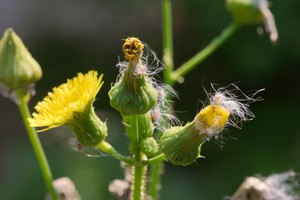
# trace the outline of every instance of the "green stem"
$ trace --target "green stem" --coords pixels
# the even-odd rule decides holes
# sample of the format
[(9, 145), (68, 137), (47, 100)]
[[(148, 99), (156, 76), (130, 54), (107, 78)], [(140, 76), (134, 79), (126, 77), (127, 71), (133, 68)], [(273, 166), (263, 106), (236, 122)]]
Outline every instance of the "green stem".
[(162, 0), (162, 24), (163, 48), (163, 57), (165, 66), (164, 75), (164, 82), (168, 84), (172, 83), (172, 78), (171, 76), (174, 69), (173, 47), (173, 42), (172, 25), (172, 7), (171, 0)]
[(233, 22), (228, 26), (226, 27), (218, 37), (211, 41), (211, 43), (204, 49), (198, 53), (178, 68), (172, 73), (171, 81), (172, 83), (177, 81), (183, 77), (188, 73), (191, 71), (207, 58), (213, 53), (222, 45), (236, 32), (239, 27), (238, 23)]
[(99, 149), (108, 154), (116, 158), (117, 159), (122, 161), (126, 163), (131, 165), (132, 163), (133, 165), (133, 160), (129, 158), (124, 156), (118, 152), (118, 151), (114, 149), (112, 145), (111, 145), (107, 142), (104, 141), (100, 143), (97, 146)]
[(164, 161), (166, 158), (164, 154), (161, 154), (159, 155), (149, 159), (147, 162), (151, 166), (150, 171), (149, 182), (148, 189), (148, 193), (151, 197), (154, 200), (158, 199), (159, 198), (159, 194), (158, 192), (160, 189), (161, 175), (163, 172), (163, 166), (164, 168), (162, 161)]
[(144, 191), (144, 182), (143, 178), (146, 171), (145, 168), (147, 167), (140, 165), (135, 165), (134, 168), (134, 175), (133, 196), (133, 200), (142, 200), (145, 195), (143, 189)]
[(18, 105), (22, 117), (32, 146), (39, 164), (41, 170), (44, 178), (45, 183), (52, 198), (50, 199), (54, 200), (58, 200), (59, 199), (55, 190), (52, 183), (53, 179), (52, 178), (52, 174), (47, 160), (41, 144), (38, 136), (34, 128), (30, 126), (28, 120), (27, 120), (30, 116), (29, 108), (28, 107), (27, 102), (23, 96), (19, 98), (20, 102)]
[(144, 193), (143, 189), (144, 185), (144, 181), (143, 179), (145, 171), (145, 166), (143, 166), (142, 161), (142, 156), (143, 156), (140, 150), (139, 130), (138, 122), (138, 118), (136, 118), (135, 125), (135, 129), (131, 129), (133, 130), (132, 135), (132, 139), (134, 155), (135, 162), (134, 169), (134, 180), (132, 192), (132, 199), (135, 200), (141, 200), (143, 197)]

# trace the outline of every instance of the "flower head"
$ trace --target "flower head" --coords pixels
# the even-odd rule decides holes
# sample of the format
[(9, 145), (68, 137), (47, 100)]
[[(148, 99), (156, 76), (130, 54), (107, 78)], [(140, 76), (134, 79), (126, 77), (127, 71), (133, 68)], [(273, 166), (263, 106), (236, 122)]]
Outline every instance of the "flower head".
[(204, 108), (199, 112), (195, 118), (195, 127), (200, 133), (204, 133), (208, 135), (208, 139), (212, 136), (217, 136), (223, 129), (227, 125), (231, 125), (235, 127), (240, 128), (241, 124), (246, 121), (251, 120), (254, 116), (254, 115), (249, 108), (250, 103), (257, 101), (262, 100), (260, 97), (256, 98), (255, 97), (256, 94), (263, 90), (263, 89), (257, 91), (249, 96), (244, 94), (236, 85), (232, 84), (227, 87), (221, 87), (216, 90), (212, 84), (213, 91), (214, 90), (212, 94), (207, 92), (209, 99), (209, 105)]
[[(78, 140), (82, 145), (90, 146), (91, 144), (98, 143), (98, 137), (102, 138), (102, 137), (106, 136), (106, 125), (98, 118), (94, 112), (92, 105), (98, 92), (103, 84), (102, 79), (102, 74), (99, 78), (97, 72), (90, 71), (86, 74), (78, 73), (77, 77), (70, 79), (65, 83), (57, 87), (53, 88), (53, 92), (49, 92), (45, 98), (35, 106), (36, 112), (32, 113), (33, 118), (29, 118), (30, 125), (34, 127), (44, 127), (40, 131), (45, 131), (65, 124), (72, 128), (75, 133)], [(91, 139), (96, 141), (90, 142)]]
[[(260, 90), (249, 96), (241, 92), (238, 87), (231, 83), (232, 90), (228, 87), (216, 89), (213, 88), (214, 92), (212, 94), (208, 93), (207, 94), (209, 98), (209, 105), (205, 106), (196, 116), (193, 121), (182, 126), (174, 126), (164, 131), (159, 143), (159, 147), (166, 157), (172, 164), (184, 166), (189, 165), (196, 161), (197, 158), (201, 157), (201, 145), (213, 137), (217, 137), (226, 125), (232, 125), (239, 128), (240, 123), (251, 119), (254, 117), (253, 113), (248, 109), (249, 103), (262, 99), (254, 97)], [(239, 96), (237, 92), (241, 93)]]

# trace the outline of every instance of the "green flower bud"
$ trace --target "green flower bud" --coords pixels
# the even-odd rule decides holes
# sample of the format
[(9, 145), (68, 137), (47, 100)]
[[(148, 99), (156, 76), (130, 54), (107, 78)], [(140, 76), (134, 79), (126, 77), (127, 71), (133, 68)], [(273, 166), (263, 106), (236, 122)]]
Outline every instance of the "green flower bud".
[(235, 21), (241, 24), (256, 24), (261, 23), (265, 20), (263, 20), (263, 16), (257, 4), (257, 0), (226, 0), (226, 4), (227, 8), (232, 15)]
[(206, 134), (200, 134), (199, 132), (195, 127), (195, 122), (191, 122), (183, 126), (176, 126), (169, 129), (164, 132), (160, 140), (159, 145), (161, 150), (165, 155), (168, 161), (170, 161), (173, 165), (177, 165), (186, 166), (191, 164), (196, 161), (197, 158), (202, 157), (200, 154), (201, 149), (201, 145), (206, 141)]
[(74, 132), (76, 136), (78, 143), (79, 143), (84, 146), (94, 146), (98, 144), (104, 140), (106, 138), (107, 134), (107, 128), (106, 123), (101, 121), (98, 117), (94, 111), (93, 107), (92, 106), (88, 106), (84, 112), (74, 112), (73, 115), (73, 119), (66, 123), (66, 125), (70, 127)]
[(156, 141), (153, 137), (149, 137), (147, 138), (146, 138), (142, 140), (140, 145), (141, 151), (149, 157), (153, 157), (154, 156), (158, 153), (159, 149), (159, 147)]
[(42, 76), (42, 71), (39, 64), (37, 62), (26, 48), (21, 40), (15, 33), (12, 29), (7, 29), (4, 34), (0, 42), (0, 90), (3, 95), (9, 97), (17, 102), (16, 97), (20, 96), (22, 97), (27, 95), (29, 100), (29, 92), (33, 87), (35, 82), (39, 80)]
[[(127, 133), (131, 133), (136, 132), (137, 128), (139, 131), (139, 137), (144, 138), (151, 137), (153, 134), (154, 130), (154, 126), (152, 122), (150, 113), (149, 112), (144, 115), (131, 115), (123, 116), (123, 122), (125, 125), (126, 131)], [(131, 137), (130, 135), (129, 138)]]
[(149, 80), (147, 80), (147, 68), (143, 64), (140, 58), (142, 55), (144, 45), (136, 38), (127, 38), (123, 46), (123, 50), (126, 58), (129, 62), (126, 68), (122, 73), (121, 79), (113, 86), (109, 92), (110, 103), (112, 107), (119, 111), (123, 115), (141, 115), (146, 113), (155, 105), (157, 101), (158, 93)]

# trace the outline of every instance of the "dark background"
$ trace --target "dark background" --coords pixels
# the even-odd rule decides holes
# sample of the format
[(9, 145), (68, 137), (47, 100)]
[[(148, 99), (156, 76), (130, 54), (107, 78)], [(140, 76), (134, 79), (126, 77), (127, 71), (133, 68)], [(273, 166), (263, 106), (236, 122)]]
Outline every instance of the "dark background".
[[(206, 98), (202, 85), (208, 88), (211, 81), (225, 85), (239, 81), (239, 87), (244, 91), (263, 88), (267, 89), (261, 94), (265, 100), (254, 104), (250, 107), (256, 116), (255, 120), (246, 123), (241, 130), (231, 127), (223, 133), (223, 139), (206, 143), (203, 147), (202, 154), (207, 157), (188, 167), (175, 167), (167, 163), (162, 181), (161, 199), (187, 199), (191, 200), (202, 199), (221, 199), (227, 195), (232, 195), (238, 186), (246, 176), (258, 174), (265, 175), (290, 170), (300, 171), (300, 116), (299, 68), (300, 60), (300, 11), (300, 1), (295, 0), (273, 2), (272, 10), (275, 16), (280, 38), (279, 45), (274, 47), (269, 40), (268, 35), (258, 36), (255, 26), (242, 28), (219, 50), (185, 78), (185, 82), (181, 85), (177, 84), (175, 88), (179, 93), (180, 100), (176, 101), (175, 109), (181, 121), (191, 121), (201, 106), (200, 101)], [(36, 95), (30, 102), (30, 109), (54, 87), (79, 73), (93, 69), (105, 74), (104, 78), (105, 84), (98, 95), (94, 105), (103, 120), (107, 119), (109, 130), (108, 140), (122, 153), (127, 154), (127, 144), (119, 114), (110, 108), (107, 94), (111, 83), (115, 81), (118, 71), (115, 66), (118, 61), (123, 59), (121, 48), (122, 40), (130, 36), (136, 36), (149, 45), (161, 59), (162, 53), (160, 1), (140, 1), (61, 0), (43, 1), (33, 0), (0, 0), (0, 33), (4, 32), (6, 28), (12, 27), (22, 39), (29, 50), (42, 67), (45, 76), (36, 84)], [(0, 198), (6, 200), (43, 199), (46, 189), (16, 105), (10, 100), (0, 97)], [(117, 161), (111, 157), (89, 158), (84, 155), (70, 150), (67, 140), (71, 130), (62, 127), (40, 134), (41, 139), (55, 178), (68, 175), (75, 183), (83, 200), (114, 199), (107, 191), (108, 182), (116, 178), (122, 178), (122, 172)], [(204, 47), (230, 23), (231, 18), (224, 6), (224, 1), (210, 0), (173, 1), (174, 38), (175, 65), (178, 66)]]

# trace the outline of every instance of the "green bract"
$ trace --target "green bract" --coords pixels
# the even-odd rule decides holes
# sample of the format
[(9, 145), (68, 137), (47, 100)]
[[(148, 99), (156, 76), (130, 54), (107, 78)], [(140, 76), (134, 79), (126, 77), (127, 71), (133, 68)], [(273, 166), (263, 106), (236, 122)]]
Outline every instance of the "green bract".
[(123, 115), (141, 115), (146, 113), (156, 104), (157, 100), (157, 92), (155, 88), (150, 84), (146, 80), (145, 75), (140, 75), (138, 76), (125, 74), (122, 81), (119, 82), (114, 85), (109, 92), (110, 102), (111, 106), (117, 110)]
[(161, 150), (165, 155), (168, 161), (170, 161), (173, 165), (177, 165), (186, 166), (191, 164), (196, 161), (197, 158), (201, 157), (200, 153), (201, 149), (201, 145), (205, 142), (206, 134), (200, 134), (195, 128), (195, 123), (191, 122), (183, 126), (176, 126), (169, 129), (164, 132), (160, 140), (159, 145)]
[(103, 122), (99, 119), (91, 105), (87, 106), (86, 110), (83, 112), (74, 112), (73, 117), (74, 115), (74, 119), (67, 123), (65, 124), (68, 126), (73, 130), (77, 139), (78, 143), (84, 146), (94, 146), (98, 144), (104, 140), (106, 138), (107, 134), (107, 127), (105, 122)]
[(139, 132), (139, 136), (142, 138), (151, 137), (153, 134), (154, 130), (154, 126), (151, 120), (151, 117), (149, 112), (143, 115), (131, 115), (123, 116), (123, 122), (125, 126), (126, 130), (127, 133), (131, 133), (137, 130), (138, 128)]

